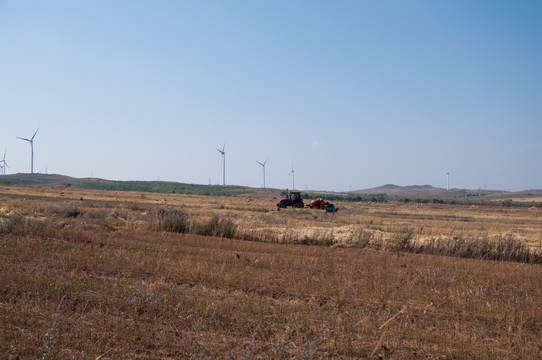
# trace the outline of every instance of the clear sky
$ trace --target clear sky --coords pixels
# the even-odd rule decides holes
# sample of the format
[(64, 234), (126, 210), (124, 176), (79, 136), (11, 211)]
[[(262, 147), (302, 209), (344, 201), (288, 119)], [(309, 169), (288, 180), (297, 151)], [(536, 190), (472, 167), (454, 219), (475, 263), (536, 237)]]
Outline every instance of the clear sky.
[(119, 180), (164, 180), (204, 184), (221, 182), (221, 158), (215, 148), (226, 145), (226, 183), (258, 187), (263, 185), (262, 168), (256, 163), (268, 159), (266, 177), (267, 187), (292, 188), (291, 168), (294, 164), (296, 189), (339, 191), (363, 189), (385, 184), (446, 186), (445, 170), (450, 169), (450, 187), (519, 190), (542, 188), (542, 1), (435, 1), (285, 1), (166, 1), (54, 0), (46, 1), (0, 0), (0, 150), (7, 150), (8, 173), (30, 172), (30, 145), (16, 137), (30, 137), (39, 126), (35, 141), (34, 171)]

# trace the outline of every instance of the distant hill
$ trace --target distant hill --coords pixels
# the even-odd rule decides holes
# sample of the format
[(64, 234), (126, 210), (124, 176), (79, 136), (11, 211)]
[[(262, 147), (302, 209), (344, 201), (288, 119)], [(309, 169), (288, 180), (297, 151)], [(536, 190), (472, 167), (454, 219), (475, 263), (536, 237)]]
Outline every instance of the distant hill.
[[(266, 189), (237, 186), (206, 185), (161, 181), (117, 181), (94, 178), (76, 178), (58, 174), (20, 174), (0, 175), (0, 185), (5, 184), (56, 187), (71, 187), (85, 189), (120, 191), (135, 191), (165, 193), (230, 196), (245, 196), (270, 198), (279, 195), (282, 190), (278, 189)], [(321, 194), (317, 192), (309, 191), (304, 192), (307, 198), (318, 196), (329, 198), (334, 197), (338, 200), (354, 196), (375, 195), (381, 195), (385, 198), (401, 197), (412, 199), (428, 199), (435, 198), (451, 200), (468, 200), (472, 201), (513, 199), (519, 201), (533, 201), (542, 202), (542, 190), (529, 190), (518, 192), (513, 192), (494, 190), (480, 190), (452, 189), (448, 190), (441, 188), (437, 188), (430, 185), (422, 185), (400, 186), (392, 184), (387, 184), (378, 187), (338, 194), (334, 193)]]
[(81, 179), (73, 178), (68, 176), (55, 174), (30, 174), (19, 173), (15, 174), (5, 175), (0, 176), (0, 184), (30, 185), (44, 185), (54, 187), (63, 187), (67, 184), (76, 183), (85, 179)]
[(277, 193), (274, 189), (268, 191), (260, 189), (238, 186), (201, 185), (162, 181), (117, 181), (94, 178), (76, 178), (63, 175), (53, 174), (14, 174), (0, 176), (0, 185), (7, 184), (33, 186), (62, 187), (69, 187), (85, 189), (119, 191), (134, 191), (164, 193), (193, 194), (202, 195), (232, 196), (233, 195), (270, 196)]
[(353, 191), (356, 194), (386, 194), (389, 196), (406, 196), (410, 197), (412, 196), (435, 197), (451, 197), (475, 192), (480, 193), (480, 191), (476, 191), (460, 189), (451, 189), (448, 191), (442, 188), (437, 188), (430, 185), (422, 185), (400, 186), (392, 184), (386, 184), (386, 185), (364, 190)]
[(542, 196), (542, 190), (529, 190), (518, 192), (513, 192), (498, 190), (477, 190), (459, 189), (455, 188), (448, 190), (441, 188), (437, 188), (430, 185), (422, 185), (400, 186), (392, 184), (387, 184), (377, 187), (368, 189), (349, 192), (349, 194), (360, 194), (364, 195), (377, 194), (385, 194), (391, 197), (426, 198), (440, 198), (447, 199), (470, 198), (478, 198), (486, 200), (507, 199), (522, 199), (527, 200), (531, 198), (535, 201), (539, 201)]
[(388, 184), (377, 187), (363, 190), (355, 191), (351, 193), (358, 194), (386, 194), (389, 196), (440, 196), (446, 193), (446, 189), (436, 188), (430, 185), (423, 185), (401, 186), (396, 185), (392, 184)]

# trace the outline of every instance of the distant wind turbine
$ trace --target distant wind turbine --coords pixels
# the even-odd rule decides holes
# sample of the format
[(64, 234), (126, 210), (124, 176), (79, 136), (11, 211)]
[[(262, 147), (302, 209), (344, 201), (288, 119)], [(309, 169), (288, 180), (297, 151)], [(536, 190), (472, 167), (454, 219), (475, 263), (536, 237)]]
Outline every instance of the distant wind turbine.
[(220, 154), (221, 152), (222, 157), (222, 161), (223, 179), (223, 185), (225, 185), (225, 145), (226, 145), (225, 143), (222, 149), (223, 150), (221, 150), (217, 148), (216, 149)]
[(3, 164), (1, 165), (0, 166), (2, 173), (2, 175), (5, 175), (5, 171), (6, 167), (10, 168), (9, 167), (5, 159), (6, 155), (6, 151), (5, 150), (4, 155), (2, 160), (0, 160), (0, 162)]
[(447, 178), (447, 191), (449, 191), (449, 180), (450, 170), (447, 170), (445, 173), (445, 174)]
[(22, 140), (27, 141), (30, 143), (31, 147), (31, 174), (33, 174), (33, 163), (34, 157), (33, 146), (33, 142), (34, 138), (36, 135), (39, 129), (39, 127), (34, 134), (30, 139), (18, 137), (16, 137)]
[(263, 170), (263, 186), (264, 190), (266, 188), (265, 175), (265, 167), (268, 160), (267, 158), (263, 163), (257, 161), (258, 164), (262, 166)]
[(291, 175), (292, 175), (292, 190), (296, 189), (295, 188), (295, 174), (293, 166), (293, 163), (292, 165), (292, 169), (290, 173), (288, 174)]

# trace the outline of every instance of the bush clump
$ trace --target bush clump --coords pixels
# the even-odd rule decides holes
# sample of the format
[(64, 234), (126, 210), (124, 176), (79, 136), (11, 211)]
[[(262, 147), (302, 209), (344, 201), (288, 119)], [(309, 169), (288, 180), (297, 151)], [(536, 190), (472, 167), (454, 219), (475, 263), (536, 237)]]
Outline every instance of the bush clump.
[(190, 228), (189, 217), (187, 213), (182, 209), (178, 209), (170, 210), (160, 209), (159, 214), (158, 230), (161, 231), (181, 233), (187, 233)]
[(21, 216), (17, 214), (12, 215), (4, 218), (0, 218), (0, 233), (4, 234), (21, 233), (24, 231), (25, 225), (25, 219)]
[(159, 219), (157, 227), (158, 231), (174, 232), (179, 233), (188, 233), (205, 236), (212, 236), (228, 238), (232, 238), (235, 236), (237, 229), (237, 225), (230, 219), (222, 219), (217, 215), (212, 216), (209, 220), (198, 222), (190, 220), (187, 212), (181, 209), (159, 209)]
[(228, 219), (220, 219), (218, 215), (214, 215), (211, 219), (206, 222), (200, 223), (194, 223), (192, 227), (192, 233), (194, 234), (206, 236), (214, 236), (228, 238), (233, 238), (236, 232), (237, 226), (232, 220)]
[(501, 237), (494, 240), (483, 238), (468, 241), (462, 238), (448, 239), (434, 239), (427, 244), (422, 250), (422, 252), (430, 254), (454, 256), (459, 257), (489, 260), (519, 262), (526, 263), (534, 263), (538, 264), (542, 263), (542, 254), (530, 248), (524, 243), (511, 237)]
[(82, 214), (82, 212), (76, 207), (68, 204), (60, 207), (52, 207), (47, 209), (47, 213), (50, 215), (55, 215), (60, 217), (71, 218), (76, 218)]
[(412, 237), (412, 232), (405, 230), (389, 241), (385, 244), (385, 248), (393, 251), (457, 257), (464, 258), (537, 264), (542, 264), (542, 253), (538, 250), (532, 249), (524, 243), (509, 236), (496, 239), (490, 239), (486, 237), (475, 239), (466, 239), (462, 237), (446, 238), (434, 238), (426, 243), (418, 244)]

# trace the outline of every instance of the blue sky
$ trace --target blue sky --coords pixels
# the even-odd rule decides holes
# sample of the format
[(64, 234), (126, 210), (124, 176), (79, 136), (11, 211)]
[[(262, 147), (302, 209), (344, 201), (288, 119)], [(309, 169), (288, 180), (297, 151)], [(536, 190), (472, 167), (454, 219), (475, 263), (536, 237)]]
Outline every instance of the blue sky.
[(268, 158), (266, 180), (268, 187), (291, 188), (293, 179), (288, 175), (294, 165), (296, 189), (339, 191), (362, 189), (386, 184), (446, 186), (445, 170), (450, 169), (450, 187), (522, 190), (542, 187), (542, 1), (55, 1), (0, 0), (0, 150), (7, 150), (8, 173), (30, 172), (30, 145), (15, 137), (30, 137), (39, 126), (35, 141), (35, 171), (123, 180), (165, 180), (204, 184), (221, 182), (221, 158), (216, 149), (226, 143), (226, 183), (259, 187), (263, 184), (261, 167), (256, 163)]

